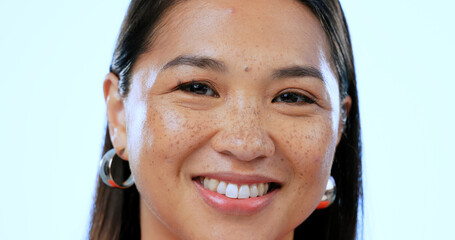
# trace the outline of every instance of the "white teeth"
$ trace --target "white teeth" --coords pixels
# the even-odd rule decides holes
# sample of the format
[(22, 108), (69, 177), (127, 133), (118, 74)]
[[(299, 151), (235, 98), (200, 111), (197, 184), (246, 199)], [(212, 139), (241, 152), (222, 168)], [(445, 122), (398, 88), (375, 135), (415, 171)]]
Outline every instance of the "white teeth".
[(267, 194), (270, 187), (270, 183), (266, 183), (252, 184), (250, 185), (244, 184), (239, 187), (237, 184), (229, 183), (215, 179), (211, 179), (206, 177), (201, 177), (199, 180), (203, 187), (212, 191), (225, 195), (230, 198), (246, 199), (250, 197), (259, 197)]
[(209, 178), (205, 178), (203, 184), (204, 188), (207, 188), (208, 190)]
[(239, 199), (244, 198), (249, 198), (250, 194), (250, 189), (248, 185), (241, 185), (238, 192), (238, 197)]
[(226, 196), (230, 198), (237, 198), (238, 196), (238, 186), (235, 184), (231, 184), (230, 182), (227, 186), (226, 191)]
[(252, 184), (250, 188), (250, 197), (257, 197), (258, 195), (258, 189), (256, 184)]
[(259, 184), (258, 185), (258, 196), (263, 196), (264, 192), (264, 185), (265, 184), (261, 183)]
[(210, 179), (208, 183), (208, 189), (210, 189), (212, 191), (216, 191), (217, 189), (217, 187), (219, 183), (219, 181), (215, 179)]
[(226, 192), (226, 190), (227, 186), (225, 182), (221, 181), (220, 182), (217, 188), (217, 193), (221, 194), (225, 194)]

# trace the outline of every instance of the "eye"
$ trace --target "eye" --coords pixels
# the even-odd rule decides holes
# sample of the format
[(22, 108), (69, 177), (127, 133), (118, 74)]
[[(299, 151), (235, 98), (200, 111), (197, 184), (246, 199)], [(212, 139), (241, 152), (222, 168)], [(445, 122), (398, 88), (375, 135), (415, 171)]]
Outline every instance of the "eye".
[(279, 95), (272, 100), (272, 102), (283, 102), (287, 103), (300, 105), (307, 104), (312, 104), (316, 103), (315, 99), (312, 98), (299, 93), (293, 92), (286, 92)]
[(199, 95), (203, 95), (207, 96), (218, 97), (219, 95), (211, 88), (210, 84), (202, 82), (192, 81), (190, 82), (182, 83), (177, 86), (176, 89), (181, 91)]

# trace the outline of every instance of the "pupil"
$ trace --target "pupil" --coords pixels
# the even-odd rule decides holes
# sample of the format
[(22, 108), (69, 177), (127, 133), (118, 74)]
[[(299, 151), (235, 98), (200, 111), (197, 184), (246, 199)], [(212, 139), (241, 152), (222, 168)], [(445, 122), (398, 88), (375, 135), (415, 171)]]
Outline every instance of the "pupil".
[(298, 101), (298, 97), (294, 94), (290, 93), (286, 93), (284, 94), (283, 95), (283, 100), (286, 102), (296, 102)]
[(194, 84), (192, 87), (193, 92), (195, 92), (199, 94), (205, 94), (207, 92), (207, 88), (206, 88), (202, 85), (198, 84)]

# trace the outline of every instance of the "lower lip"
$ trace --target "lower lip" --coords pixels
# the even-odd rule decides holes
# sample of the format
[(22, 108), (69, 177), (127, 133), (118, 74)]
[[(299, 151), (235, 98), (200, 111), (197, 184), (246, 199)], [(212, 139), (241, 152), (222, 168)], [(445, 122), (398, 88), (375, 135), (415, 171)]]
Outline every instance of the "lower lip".
[(260, 211), (270, 204), (277, 193), (279, 189), (276, 189), (263, 196), (259, 197), (250, 198), (242, 199), (235, 199), (229, 198), (216, 192), (211, 191), (205, 188), (199, 183), (197, 181), (193, 181), (200, 195), (205, 203), (217, 210), (226, 214), (233, 215), (252, 215)]

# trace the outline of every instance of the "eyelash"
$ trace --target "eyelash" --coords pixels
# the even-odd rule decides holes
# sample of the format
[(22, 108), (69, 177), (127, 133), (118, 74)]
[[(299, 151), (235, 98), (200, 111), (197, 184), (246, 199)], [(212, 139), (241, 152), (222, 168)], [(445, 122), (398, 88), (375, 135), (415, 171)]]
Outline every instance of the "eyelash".
[[(292, 92), (290, 90), (289, 92), (285, 92), (281, 93), (276, 97), (272, 100), (272, 102), (276, 102), (281, 98), (283, 102), (291, 104), (301, 105), (308, 104), (312, 104), (316, 103), (316, 100), (314, 98), (306, 96), (302, 94), (296, 92)], [(283, 99), (283, 98), (288, 98), (284, 100)]]
[[(175, 89), (173, 90), (177, 90), (194, 94), (199, 95), (211, 96), (215, 97), (219, 97), (219, 95), (211, 86), (211, 84), (201, 81), (194, 81), (194, 80), (189, 82), (183, 83), (179, 83)], [(206, 93), (209, 92), (209, 94)]]
[[(219, 97), (219, 94), (213, 89), (209, 83), (201, 81), (193, 81), (188, 82), (184, 83), (179, 83), (175, 89), (173, 90), (177, 90), (194, 94), (208, 96)], [(282, 92), (271, 101), (276, 102), (280, 99), (286, 103), (299, 105), (308, 104), (312, 104), (317, 103), (315, 99), (296, 92)]]

